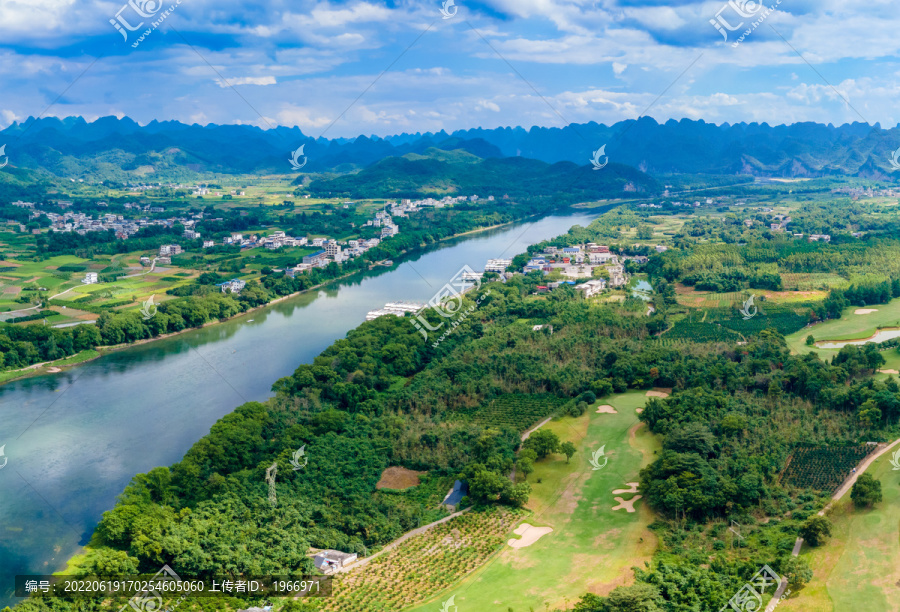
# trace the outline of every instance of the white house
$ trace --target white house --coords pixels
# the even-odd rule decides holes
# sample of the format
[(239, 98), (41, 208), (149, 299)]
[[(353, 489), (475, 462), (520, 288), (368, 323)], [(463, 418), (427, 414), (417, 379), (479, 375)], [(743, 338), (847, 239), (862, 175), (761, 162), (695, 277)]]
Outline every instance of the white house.
[(230, 292), (235, 294), (239, 293), (245, 287), (246, 283), (245, 281), (238, 279), (233, 279), (223, 283), (218, 284), (218, 285), (223, 293)]
[(86, 273), (85, 277), (82, 282), (85, 284), (95, 284), (99, 282), (97, 273), (93, 273), (89, 272), (90, 273)]
[(491, 272), (502, 273), (511, 265), (512, 261), (511, 259), (491, 259), (487, 261), (485, 268), (485, 272)]
[(605, 290), (607, 284), (605, 279), (596, 279), (576, 286), (574, 290), (582, 292), (584, 298), (588, 298), (598, 294)]
[(159, 250), (159, 256), (168, 256), (180, 254), (183, 250), (181, 246), (177, 245), (162, 245)]
[(334, 550), (324, 550), (317, 553), (314, 558), (314, 565), (321, 571), (326, 574), (335, 573), (340, 569), (356, 561), (359, 556), (355, 553), (345, 553)]
[(590, 252), (588, 255), (589, 262), (592, 264), (599, 264), (616, 263), (618, 259), (617, 256), (608, 252)]

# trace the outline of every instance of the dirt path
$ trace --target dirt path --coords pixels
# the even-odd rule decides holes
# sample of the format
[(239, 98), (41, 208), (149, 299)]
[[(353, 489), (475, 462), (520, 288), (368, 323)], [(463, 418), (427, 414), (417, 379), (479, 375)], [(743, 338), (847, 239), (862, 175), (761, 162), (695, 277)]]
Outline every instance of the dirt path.
[(132, 278), (146, 275), (152, 273), (155, 269), (157, 262), (158, 257), (154, 257), (151, 263), (151, 267), (148, 271), (130, 275), (123, 276), (119, 278)]
[(859, 466), (856, 472), (851, 475), (838, 489), (832, 497), (832, 501), (821, 511), (817, 514), (823, 517), (825, 513), (850, 490), (857, 479), (874, 461), (900, 443), (900, 437), (893, 442), (870, 454)]
[(644, 421), (637, 423), (629, 429), (628, 434), (631, 439), (635, 438), (636, 434), (636, 433), (641, 427), (645, 425)]
[[(863, 474), (870, 465), (881, 456), (896, 446), (900, 443), (900, 437), (898, 439), (882, 447), (864, 459), (857, 469), (857, 471), (847, 478), (834, 494), (830, 502), (822, 510), (817, 513), (818, 516), (823, 516), (833, 507), (834, 503), (840, 500), (851, 488), (861, 474)], [(764, 612), (773, 612), (779, 601), (785, 592), (787, 585), (787, 579), (783, 578)], [(798, 537), (792, 551), (792, 556), (797, 557), (802, 547), (803, 538)]]
[(547, 418), (527, 431), (521, 435), (521, 441), (523, 442), (529, 438), (532, 433), (550, 421), (553, 417), (552, 416)]
[[(28, 312), (32, 310), (36, 310), (42, 308), (40, 304), (39, 305), (14, 311), (9, 311), (11, 312), (5, 314)], [(76, 287), (71, 288), (66, 290), (62, 292), (47, 298), (47, 302), (60, 296), (70, 291)]]
[(372, 560), (388, 552), (410, 538), (425, 532), (437, 525), (444, 523), (472, 509), (470, 507), (452, 514), (427, 525), (414, 529), (388, 544), (380, 551), (370, 556), (364, 558), (346, 567), (340, 568), (336, 573), (341, 573), (351, 571), (354, 569), (365, 565)]

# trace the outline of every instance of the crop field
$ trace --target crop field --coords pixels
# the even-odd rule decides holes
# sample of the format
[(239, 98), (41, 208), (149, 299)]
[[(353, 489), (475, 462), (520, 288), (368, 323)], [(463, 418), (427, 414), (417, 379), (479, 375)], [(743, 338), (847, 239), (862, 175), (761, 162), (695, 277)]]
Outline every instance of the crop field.
[(871, 447), (864, 445), (847, 447), (797, 448), (789, 458), (787, 466), (782, 477), (782, 483), (801, 488), (808, 488), (832, 492), (837, 489), (840, 485), (850, 474), (853, 468), (871, 451)]
[(565, 399), (550, 395), (533, 395), (509, 394), (490, 400), (481, 406), (469, 410), (457, 412), (457, 418), (468, 420), (483, 425), (509, 425), (520, 431), (524, 431), (542, 419), (552, 414), (565, 403)]
[(870, 508), (855, 508), (847, 494), (828, 515), (833, 522), (832, 537), (825, 545), (815, 548), (804, 546), (800, 556), (809, 563), (814, 577), (803, 590), (801, 596), (784, 601), (777, 609), (804, 612), (841, 612), (845, 610), (865, 610), (869, 612), (896, 612), (900, 609), (897, 594), (900, 577), (900, 479), (900, 472), (893, 470), (890, 461), (893, 452), (888, 452), (866, 470), (882, 483), (883, 501)]
[(801, 305), (790, 306), (760, 302), (755, 305), (756, 314), (747, 320), (740, 311), (733, 308), (724, 308), (692, 311), (686, 317), (675, 322), (671, 329), (664, 334), (665, 339), (684, 339), (698, 342), (735, 341), (744, 339), (765, 329), (773, 328), (786, 335), (802, 330), (809, 323), (809, 310)]
[(783, 284), (785, 290), (804, 291), (810, 291), (835, 288), (845, 288), (850, 285), (849, 281), (838, 275), (829, 273), (782, 273), (781, 276)]
[(451, 586), (480, 566), (503, 545), (508, 533), (525, 515), (525, 511), (495, 507), (483, 512), (469, 512), (413, 537), (361, 568), (336, 575), (334, 582), (334, 596), (323, 600), (322, 611), (327, 612), (386, 612), (399, 611), (430, 598)]

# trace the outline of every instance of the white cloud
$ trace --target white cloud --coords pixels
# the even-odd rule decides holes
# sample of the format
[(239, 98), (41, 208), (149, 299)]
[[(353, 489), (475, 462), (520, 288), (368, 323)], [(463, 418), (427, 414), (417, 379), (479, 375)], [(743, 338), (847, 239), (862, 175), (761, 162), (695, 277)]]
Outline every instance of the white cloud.
[(223, 79), (214, 79), (219, 86), (219, 87), (226, 88), (231, 86), (246, 85), (257, 85), (261, 86), (270, 85), (275, 85), (277, 82), (275, 76), (263, 76), (261, 77), (235, 77)]

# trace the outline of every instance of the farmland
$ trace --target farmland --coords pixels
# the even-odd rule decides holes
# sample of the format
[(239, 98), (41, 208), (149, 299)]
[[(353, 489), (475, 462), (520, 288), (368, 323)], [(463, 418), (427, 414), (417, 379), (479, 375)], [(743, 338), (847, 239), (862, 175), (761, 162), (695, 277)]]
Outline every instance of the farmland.
[[(496, 611), (544, 609), (547, 605), (564, 609), (586, 592), (607, 593), (616, 586), (633, 583), (632, 567), (650, 559), (656, 548), (656, 538), (647, 528), (654, 516), (640, 499), (635, 504), (636, 513), (611, 509), (616, 506), (615, 495), (631, 501), (636, 495), (618, 492), (629, 488), (626, 482), (637, 482), (639, 469), (648, 463), (659, 448), (657, 439), (642, 428), (635, 430), (638, 420), (635, 410), (645, 404), (647, 398), (643, 392), (630, 392), (599, 401), (582, 417), (557, 419), (544, 426), (564, 440), (572, 441), (579, 449), (569, 462), (559, 454), (535, 463), (535, 472), (527, 477), (532, 486), (532, 494), (527, 507), (533, 514), (522, 519), (533, 526), (549, 526), (554, 530), (530, 546), (516, 549), (506, 546), (491, 563), (455, 588), (444, 592), (426, 604), (413, 607), (410, 612), (432, 612), (440, 609), (442, 601), (453, 595), (460, 610)], [(604, 470), (593, 470), (589, 460), (602, 444), (610, 461)], [(617, 410), (616, 414), (596, 414), (598, 404), (610, 404)]]
[(457, 582), (461, 578), (479, 567), (502, 546), (505, 538), (514, 525), (524, 516), (524, 511), (501, 508), (466, 513), (415, 536), (364, 566), (336, 576), (334, 586), (335, 596), (325, 599), (321, 609), (325, 612), (390, 612), (403, 610), (411, 604), (426, 600)]
[(870, 452), (871, 448), (865, 445), (833, 448), (799, 448), (794, 451), (788, 460), (788, 465), (783, 474), (782, 483), (801, 488), (809, 488), (832, 492), (845, 480), (855, 466)]
[(564, 404), (566, 400), (555, 396), (547, 395), (533, 395), (511, 394), (489, 400), (486, 404), (467, 411), (461, 411), (457, 413), (457, 418), (468, 420), (481, 425), (494, 426), (508, 425), (522, 431), (553, 413)]
[(772, 304), (765, 302), (756, 304), (757, 314), (746, 320), (739, 310), (732, 308), (723, 308), (704, 310), (692, 310), (683, 318), (676, 321), (670, 330), (662, 336), (667, 339), (686, 339), (700, 342), (723, 341), (729, 342), (741, 340), (764, 329), (771, 328), (777, 329), (782, 334), (794, 332), (805, 327), (809, 319), (808, 312), (803, 307)]

